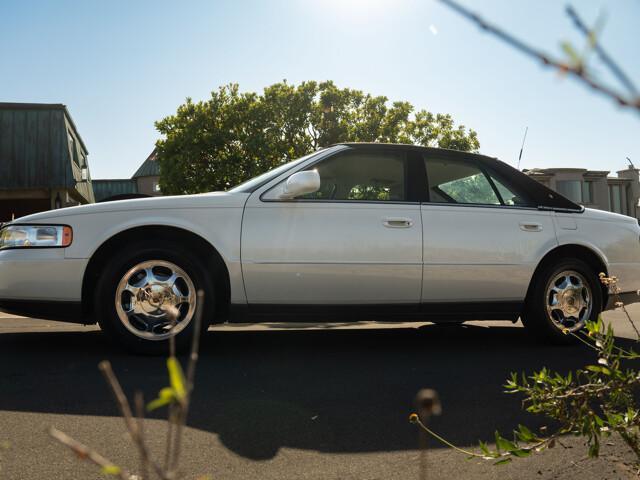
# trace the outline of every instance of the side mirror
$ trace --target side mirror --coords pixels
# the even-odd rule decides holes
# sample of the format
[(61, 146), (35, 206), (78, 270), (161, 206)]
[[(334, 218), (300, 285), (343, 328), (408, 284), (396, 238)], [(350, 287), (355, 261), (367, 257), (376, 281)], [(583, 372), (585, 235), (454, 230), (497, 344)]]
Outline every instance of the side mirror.
[(318, 191), (320, 188), (321, 182), (319, 173), (315, 170), (308, 170), (295, 173), (286, 180), (283, 191), (279, 194), (278, 198), (283, 199), (291, 199), (301, 195), (312, 193)]

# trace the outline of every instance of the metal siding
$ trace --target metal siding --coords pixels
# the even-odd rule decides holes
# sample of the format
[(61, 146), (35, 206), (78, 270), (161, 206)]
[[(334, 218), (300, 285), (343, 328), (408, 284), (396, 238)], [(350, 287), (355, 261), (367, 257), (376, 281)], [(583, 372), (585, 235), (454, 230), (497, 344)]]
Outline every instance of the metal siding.
[(36, 154), (39, 161), (43, 163), (43, 170), (46, 170), (45, 174), (47, 179), (54, 177), (54, 167), (51, 161), (52, 156), (51, 145), (52, 144), (51, 139), (52, 134), (50, 126), (52, 121), (52, 111), (38, 111), (37, 113), (37, 130), (38, 134), (37, 141), (37, 150)]
[(122, 180), (119, 179), (115, 180), (94, 180), (92, 184), (96, 202), (116, 195), (133, 194), (139, 193), (135, 180), (129, 179)]
[(47, 177), (46, 165), (42, 158), (38, 153), (37, 116), (37, 112), (33, 112), (25, 115), (23, 129), (24, 127), (24, 158), (32, 161), (21, 162), (24, 178), (28, 183), (43, 184)]
[(63, 110), (25, 109), (0, 109), (0, 189), (75, 187), (75, 182), (70, 182), (67, 174), (68, 152), (61, 140), (66, 140), (66, 131)]
[(25, 177), (24, 170), (26, 161), (20, 161), (21, 158), (25, 160), (25, 138), (24, 125), (26, 122), (26, 111), (16, 111), (14, 114), (14, 124), (15, 126), (13, 130), (13, 149), (12, 156), (10, 159), (14, 164), (14, 177), (9, 179), (9, 181), (21, 186), (31, 187), (33, 182), (29, 182)]
[(14, 161), (12, 160), (13, 154), (13, 130), (14, 126), (13, 117), (13, 112), (0, 110), (0, 187), (4, 186), (5, 183), (8, 183), (8, 180), (14, 177)]
[(63, 112), (52, 112), (52, 123), (56, 123), (59, 127), (51, 131), (53, 143), (51, 150), (53, 157), (58, 160), (49, 162), (55, 166), (55, 176), (58, 180), (58, 185), (67, 187), (68, 183), (68, 171), (69, 167), (68, 144), (66, 127)]

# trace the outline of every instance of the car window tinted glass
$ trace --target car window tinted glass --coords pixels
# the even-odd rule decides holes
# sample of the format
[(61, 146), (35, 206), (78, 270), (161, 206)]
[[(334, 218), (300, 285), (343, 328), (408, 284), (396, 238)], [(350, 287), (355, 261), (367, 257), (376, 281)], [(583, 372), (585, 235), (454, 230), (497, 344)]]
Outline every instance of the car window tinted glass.
[(311, 167), (317, 170), (320, 176), (321, 188), (316, 192), (299, 197), (305, 199), (350, 201), (402, 201), (406, 199), (405, 175), (405, 167), (404, 154), (396, 153), (358, 151), (338, 154)]
[(473, 164), (456, 160), (427, 159), (426, 166), (429, 188), (430, 202), (473, 204), (501, 205), (500, 201), (484, 173)]
[(531, 203), (520, 195), (516, 193), (512, 189), (508, 187), (498, 179), (491, 175), (491, 178), (499, 193), (505, 205), (514, 206), (530, 206)]

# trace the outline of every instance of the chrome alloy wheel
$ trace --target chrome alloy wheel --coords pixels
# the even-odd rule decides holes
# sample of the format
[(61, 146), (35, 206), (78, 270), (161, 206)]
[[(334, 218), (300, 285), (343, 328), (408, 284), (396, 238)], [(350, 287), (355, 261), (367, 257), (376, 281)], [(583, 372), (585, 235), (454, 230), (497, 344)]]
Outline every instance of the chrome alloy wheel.
[(581, 329), (590, 317), (593, 305), (591, 287), (582, 274), (571, 270), (567, 270), (561, 272), (554, 276), (547, 286), (546, 293), (546, 309), (549, 316), (555, 326), (561, 330), (568, 329), (569, 332), (574, 332)]
[[(115, 295), (115, 304), (117, 315), (124, 326), (133, 334), (146, 340), (164, 340), (179, 333), (188, 326), (194, 315), (196, 304), (196, 292), (193, 282), (187, 273), (176, 265), (168, 261), (160, 260), (149, 260), (138, 264), (127, 271), (118, 284)], [(171, 310), (177, 317), (174, 325), (170, 316)]]

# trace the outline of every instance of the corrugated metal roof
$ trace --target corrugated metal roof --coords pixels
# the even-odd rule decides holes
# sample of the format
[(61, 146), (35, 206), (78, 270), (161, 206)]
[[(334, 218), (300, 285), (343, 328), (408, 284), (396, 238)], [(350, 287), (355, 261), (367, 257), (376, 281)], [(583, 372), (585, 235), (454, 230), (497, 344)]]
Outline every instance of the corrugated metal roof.
[(160, 168), (158, 163), (156, 160), (156, 148), (152, 152), (142, 165), (137, 170), (132, 177), (134, 179), (139, 177), (158, 176), (160, 175)]
[(107, 198), (117, 195), (130, 194), (134, 194), (138, 193), (137, 184), (134, 179), (103, 179), (99, 180), (93, 180), (92, 182), (95, 201), (99, 202)]

